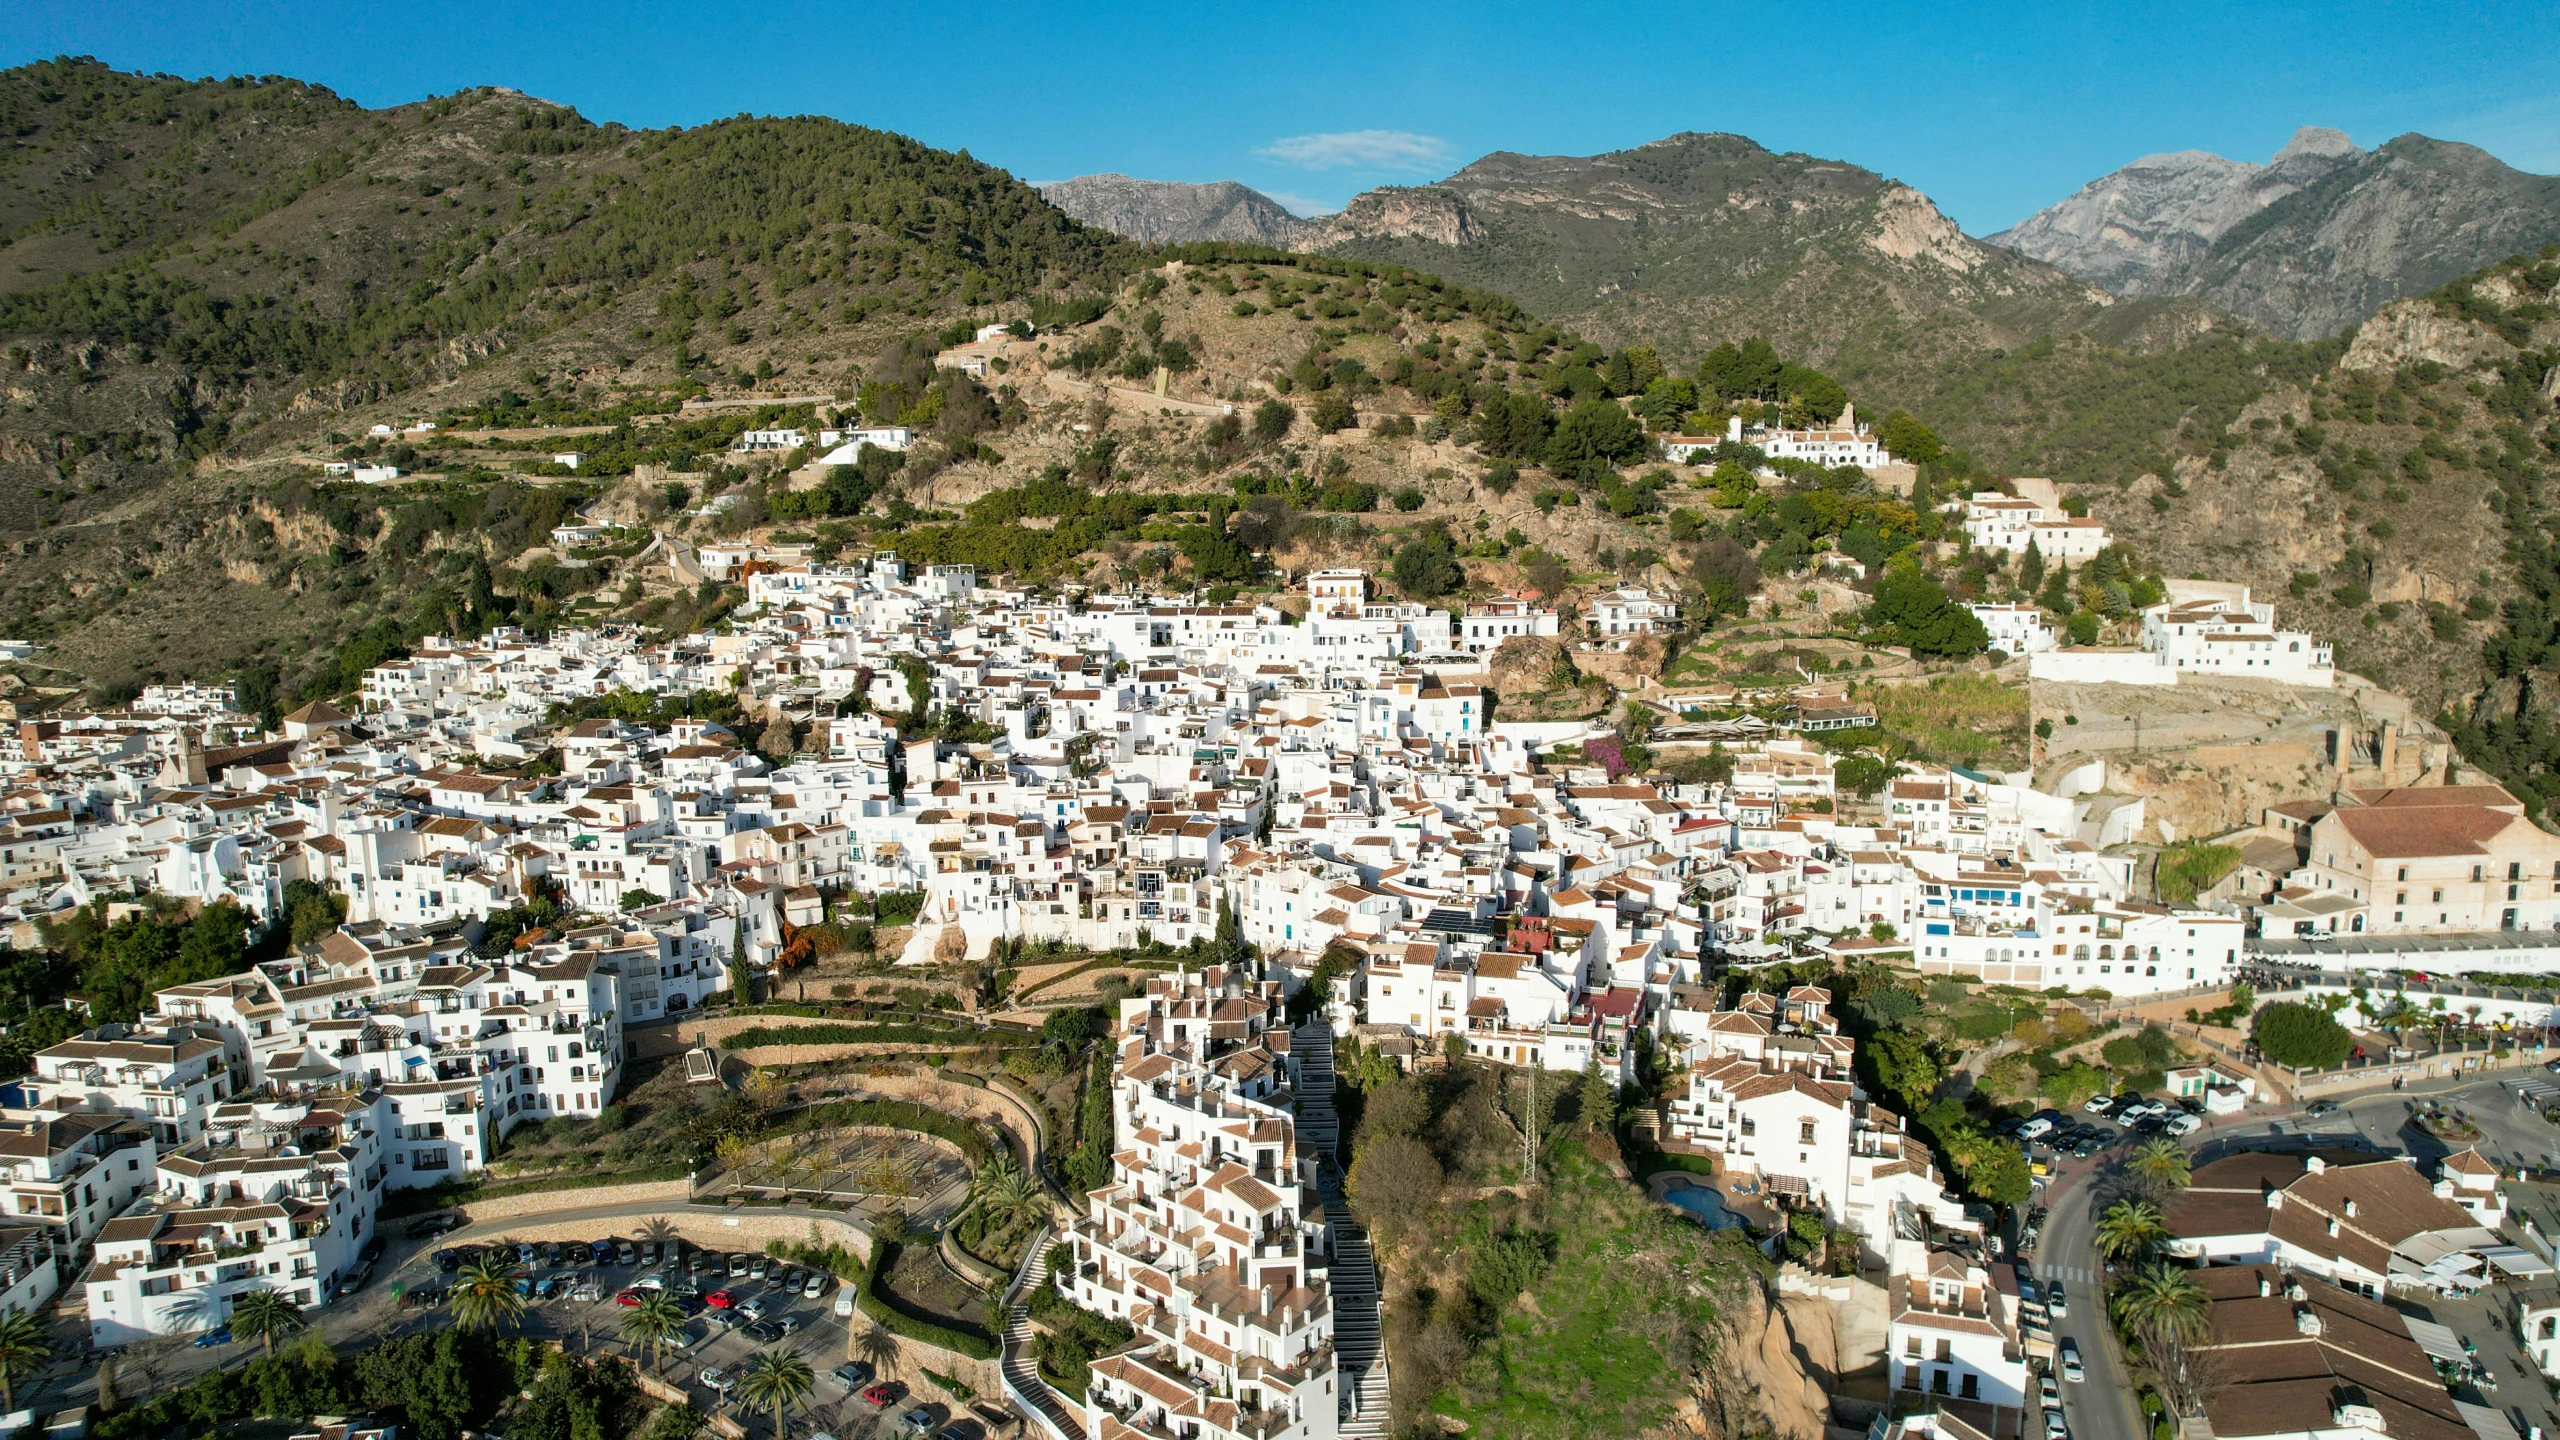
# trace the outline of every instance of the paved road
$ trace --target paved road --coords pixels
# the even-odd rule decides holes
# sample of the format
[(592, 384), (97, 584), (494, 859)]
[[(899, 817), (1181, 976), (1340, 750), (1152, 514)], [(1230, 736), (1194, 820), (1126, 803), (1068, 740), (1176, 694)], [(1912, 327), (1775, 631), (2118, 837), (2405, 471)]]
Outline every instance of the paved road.
[[(2069, 1161), (2048, 1185), (2044, 1203), (2050, 1206), (2032, 1267), (2040, 1282), (2061, 1281), (2065, 1289), (2066, 1314), (2052, 1321), (2057, 1349), (2066, 1337), (2077, 1345), (2088, 1378), (2080, 1384), (2062, 1384), (2063, 1408), (2074, 1440), (2147, 1440), (2129, 1376), (2105, 1315), (2102, 1262), (2094, 1245), (2095, 1212), (2124, 1146), (2084, 1161)], [(2028, 1426), (2029, 1434), (2040, 1433), (2040, 1419)]]

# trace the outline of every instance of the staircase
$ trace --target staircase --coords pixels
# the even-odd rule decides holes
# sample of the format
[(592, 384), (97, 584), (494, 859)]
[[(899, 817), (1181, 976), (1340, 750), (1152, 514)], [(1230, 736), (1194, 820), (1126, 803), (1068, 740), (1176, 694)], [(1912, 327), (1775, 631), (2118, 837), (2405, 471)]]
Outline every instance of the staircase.
[(1047, 1280), (1049, 1250), (1059, 1237), (1053, 1228), (1038, 1238), (1007, 1295), (1001, 1364), (1007, 1395), (1020, 1412), (1040, 1426), (1052, 1440), (1083, 1440), (1088, 1430), (1080, 1407), (1068, 1401), (1040, 1376), (1033, 1348), (1034, 1333), (1028, 1310), (1027, 1295)]
[(1336, 1082), (1331, 1028), (1319, 1019), (1293, 1031), (1291, 1052), (1298, 1058), (1301, 1084), (1297, 1130), (1301, 1145), (1316, 1156), (1319, 1194), (1327, 1222), (1328, 1274), (1334, 1318), (1334, 1344), (1342, 1386), (1342, 1412), (1338, 1434), (1345, 1440), (1384, 1440), (1389, 1420), (1387, 1364), (1383, 1353), (1376, 1268), (1368, 1237), (1354, 1219), (1343, 1196), (1343, 1172), (1338, 1162), (1339, 1120), (1331, 1102)]

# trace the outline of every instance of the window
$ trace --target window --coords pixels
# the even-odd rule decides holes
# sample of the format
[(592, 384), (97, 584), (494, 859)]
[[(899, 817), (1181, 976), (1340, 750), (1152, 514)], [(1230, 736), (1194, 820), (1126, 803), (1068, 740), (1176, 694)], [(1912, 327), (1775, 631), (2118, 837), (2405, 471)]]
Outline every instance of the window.
[(1815, 1143), (1816, 1129), (1816, 1122), (1809, 1120), (1805, 1120), (1800, 1123), (1800, 1145), (1810, 1145)]

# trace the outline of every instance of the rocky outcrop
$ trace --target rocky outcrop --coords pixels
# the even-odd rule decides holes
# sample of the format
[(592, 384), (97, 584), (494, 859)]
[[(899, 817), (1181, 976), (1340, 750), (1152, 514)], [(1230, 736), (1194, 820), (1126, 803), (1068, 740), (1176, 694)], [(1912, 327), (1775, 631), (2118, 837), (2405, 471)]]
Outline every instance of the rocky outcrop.
[(2340, 363), (2342, 369), (2389, 373), (2406, 364), (2430, 361), (2465, 371), (2507, 356), (2513, 348), (2478, 323), (2451, 315), (2429, 300), (2405, 300), (2393, 303), (2362, 324)]
[(1442, 186), (1387, 187), (1357, 195), (1341, 214), (1308, 225), (1298, 237), (1297, 248), (1315, 250), (1359, 240), (1415, 240), (1452, 248), (1485, 239), (1485, 232), (1460, 193)]
[(1233, 241), (1288, 247), (1306, 223), (1260, 192), (1233, 181), (1198, 184), (1145, 180), (1108, 172), (1041, 186), (1042, 197), (1079, 221), (1146, 243)]
[(2560, 179), (2517, 172), (2478, 148), (2408, 134), (2366, 153), (2337, 131), (2306, 127), (2265, 167), (2194, 151), (2147, 157), (2084, 186), (2071, 197), (1990, 238), (1992, 243), (2039, 259), (2126, 296), (2191, 296), (2288, 337), (2306, 339), (2329, 335), (2363, 320), (2394, 300), (2426, 292), (2466, 272), (2560, 238)]
[(2304, 126), (2267, 166), (2192, 150), (2143, 157), (2086, 185), (2068, 198), (1989, 238), (1989, 242), (2034, 257), (2126, 297), (2180, 293), (2178, 286), (2224, 234), (2259, 211), (2364, 153), (2340, 131)]

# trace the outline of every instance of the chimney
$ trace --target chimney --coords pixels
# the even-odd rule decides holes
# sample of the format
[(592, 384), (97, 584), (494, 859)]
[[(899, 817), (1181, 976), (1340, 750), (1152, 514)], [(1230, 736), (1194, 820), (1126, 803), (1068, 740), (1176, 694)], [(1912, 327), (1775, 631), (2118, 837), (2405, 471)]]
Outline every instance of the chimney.
[(2262, 1271), (2258, 1280), (2258, 1294), (2260, 1298), (2269, 1298), (2273, 1292), (2272, 1280)]
[(2323, 1321), (2316, 1311), (2306, 1304), (2297, 1304), (2294, 1311), (2295, 1324), (2298, 1333), (2305, 1336), (2319, 1336), (2323, 1331)]
[(2326, 1168), (2326, 1160), (2317, 1155), (2305, 1155), (2304, 1160), (2304, 1166), (2306, 1173), (2316, 1175), (2324, 1173)]
[(2336, 1237), (2340, 1232), (2340, 1223), (2334, 1216), (2325, 1221), (2325, 1233), (2331, 1237)]
[(2358, 1213), (2358, 1206), (2354, 1198), (2350, 1197), (2344, 1200), (2343, 1209), (2344, 1215), (2348, 1218), (2355, 1218)]

